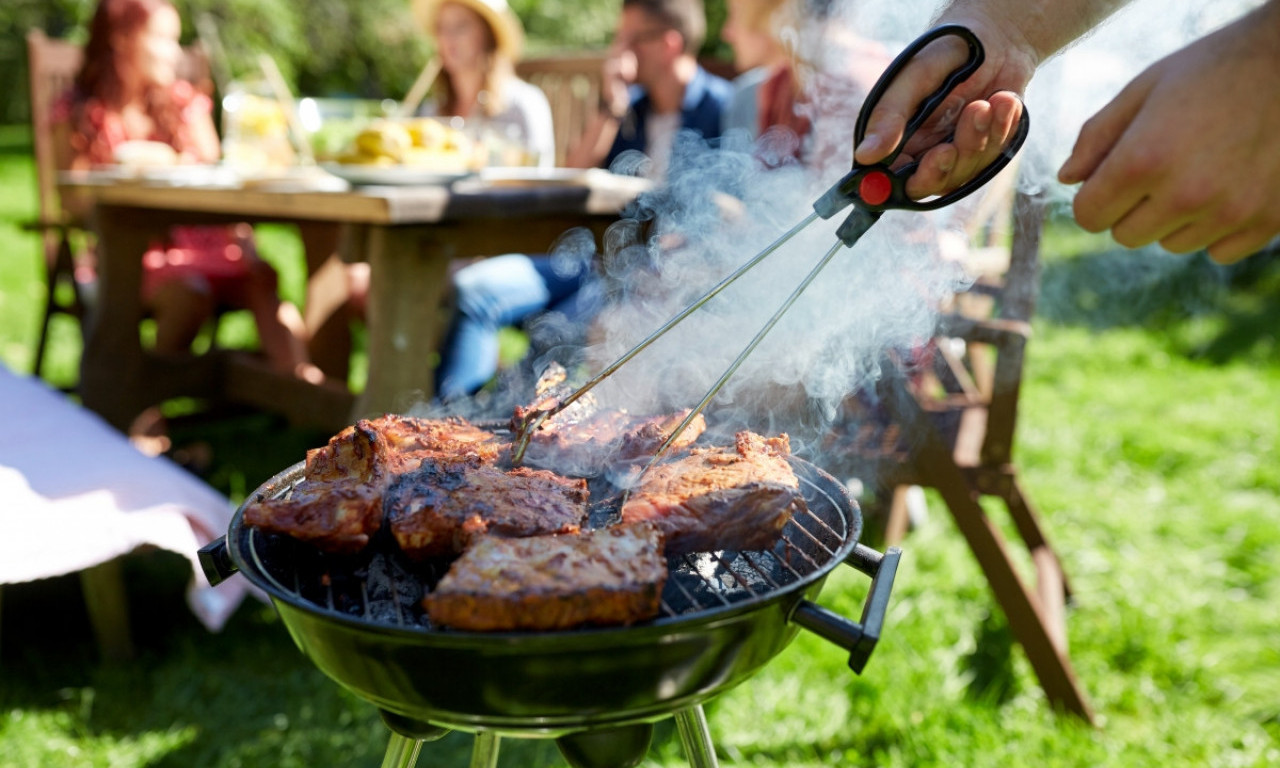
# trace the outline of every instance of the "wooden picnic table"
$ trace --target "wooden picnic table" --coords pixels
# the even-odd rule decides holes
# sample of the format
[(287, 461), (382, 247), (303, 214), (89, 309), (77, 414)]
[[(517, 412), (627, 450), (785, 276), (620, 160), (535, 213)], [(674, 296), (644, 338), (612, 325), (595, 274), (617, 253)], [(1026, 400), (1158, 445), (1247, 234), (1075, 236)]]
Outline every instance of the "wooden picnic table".
[[(444, 184), (353, 187), (343, 191), (323, 191), (279, 185), (153, 183), (92, 172), (62, 176), (60, 194), (91, 196), (98, 244), (99, 293), (89, 322), (81, 368), (80, 393), (84, 403), (121, 429), (146, 408), (174, 396), (223, 397), (284, 412), (292, 421), (335, 429), (364, 416), (403, 410), (432, 396), (434, 356), (448, 320), (440, 310), (448, 288), (448, 264), (454, 258), (517, 252), (545, 252), (561, 234), (574, 227), (588, 227), (599, 235), (647, 185), (644, 180), (593, 170), (549, 175), (544, 179), (485, 175)], [(144, 348), (139, 339), (141, 256), (150, 243), (162, 238), (170, 226), (234, 222), (334, 222), (348, 225), (356, 256), (371, 264), (368, 309), (368, 378), (358, 397), (340, 388), (312, 385), (295, 378), (271, 373), (263, 362), (243, 353), (218, 351), (180, 361), (163, 359)]]

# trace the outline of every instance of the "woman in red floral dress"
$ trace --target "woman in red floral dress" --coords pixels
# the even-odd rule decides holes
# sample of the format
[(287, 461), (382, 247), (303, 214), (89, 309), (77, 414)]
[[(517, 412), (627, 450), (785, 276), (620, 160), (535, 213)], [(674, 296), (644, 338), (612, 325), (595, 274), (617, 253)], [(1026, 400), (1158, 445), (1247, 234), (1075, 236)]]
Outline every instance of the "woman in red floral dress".
[[(136, 147), (161, 151), (163, 161), (184, 164), (211, 164), (220, 158), (220, 144), (212, 118), (212, 99), (176, 74), (181, 55), (179, 14), (167, 0), (101, 0), (92, 19), (84, 62), (72, 89), (55, 104), (53, 119), (62, 169), (80, 169), (119, 163), (124, 153)], [(264, 353), (275, 369), (319, 382), (324, 376), (308, 361), (302, 319), (296, 307), (279, 299), (276, 270), (256, 254), (250, 225), (173, 227), (166, 241), (155, 243), (143, 256), (142, 303), (156, 321), (156, 352), (173, 354), (186, 353), (201, 327), (219, 306), (252, 311)]]

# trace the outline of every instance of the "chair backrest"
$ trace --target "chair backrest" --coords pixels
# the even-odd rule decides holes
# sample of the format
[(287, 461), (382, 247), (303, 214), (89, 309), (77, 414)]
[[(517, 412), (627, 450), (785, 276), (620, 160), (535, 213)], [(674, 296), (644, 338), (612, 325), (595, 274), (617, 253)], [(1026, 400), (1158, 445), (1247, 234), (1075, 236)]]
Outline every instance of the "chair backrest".
[(517, 74), (523, 79), (541, 88), (547, 97), (551, 108), (555, 135), (556, 165), (563, 165), (567, 147), (581, 135), (598, 108), (602, 82), (602, 70), (605, 58), (604, 53), (591, 53), (526, 59), (516, 65)]
[(57, 193), (57, 162), (51, 120), (52, 105), (60, 95), (71, 87), (83, 59), (82, 46), (65, 41), (50, 38), (40, 29), (28, 31), (26, 38), (28, 59), (30, 110), (38, 192), (39, 215), (43, 221), (59, 220), (62, 214)]
[[(32, 29), (26, 35), (33, 150), (35, 160), (38, 192), (39, 214), (42, 221), (58, 221), (63, 215), (57, 193), (57, 160), (51, 121), (51, 112), (54, 102), (71, 87), (83, 61), (83, 49), (79, 44), (48, 37), (42, 30)], [(177, 73), (179, 77), (191, 82), (205, 93), (212, 94), (212, 81), (208, 57), (202, 46), (197, 44), (185, 48)]]
[(964, 355), (953, 354), (945, 343), (939, 346), (943, 375), (952, 377), (943, 403), (935, 404), (936, 409), (964, 411), (971, 408), (986, 414), (984, 419), (967, 421), (969, 452), (975, 463), (990, 466), (1011, 462), (1026, 344), (1038, 294), (1040, 240), (1047, 209), (1043, 196), (1011, 189), (1004, 196), (1006, 213), (1012, 228), (1008, 244), (975, 248), (976, 264), (971, 268), (977, 279), (971, 291), (957, 297), (951, 313), (942, 318), (941, 336), (965, 341)]

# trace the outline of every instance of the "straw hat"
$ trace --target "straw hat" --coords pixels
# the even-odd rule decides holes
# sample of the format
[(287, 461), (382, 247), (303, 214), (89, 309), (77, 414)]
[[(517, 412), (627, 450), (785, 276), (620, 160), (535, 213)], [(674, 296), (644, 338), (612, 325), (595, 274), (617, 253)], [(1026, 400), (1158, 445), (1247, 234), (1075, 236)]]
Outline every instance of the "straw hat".
[(523, 48), (524, 38), (522, 24), (505, 0), (412, 0), (412, 10), (414, 17), (429, 36), (434, 34), (435, 23), (440, 7), (446, 2), (453, 2), (473, 10), (483, 18), (492, 31), (496, 42), (497, 50), (513, 62), (519, 60)]

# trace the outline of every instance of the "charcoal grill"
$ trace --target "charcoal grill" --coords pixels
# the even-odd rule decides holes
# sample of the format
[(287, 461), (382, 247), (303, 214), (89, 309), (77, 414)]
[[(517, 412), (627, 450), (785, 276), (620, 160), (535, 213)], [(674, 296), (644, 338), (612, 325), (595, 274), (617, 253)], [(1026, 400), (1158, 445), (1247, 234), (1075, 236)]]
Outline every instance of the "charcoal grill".
[[(572, 766), (627, 766), (637, 764), (647, 751), (654, 721), (674, 715), (690, 764), (702, 768), (717, 765), (701, 703), (747, 679), (790, 643), (801, 626), (849, 650), (849, 667), (860, 674), (879, 639), (901, 551), (893, 547), (882, 554), (859, 543), (863, 518), (842, 484), (808, 462), (792, 459), (809, 509), (794, 514), (773, 550), (758, 552), (721, 551), (671, 557), (659, 617), (634, 626), (549, 632), (471, 633), (432, 626), (419, 602), (445, 568), (411, 565), (389, 547), (370, 547), (379, 553), (365, 558), (326, 556), (289, 538), (261, 532), (243, 525), (244, 504), (234, 515), (227, 534), (199, 552), (209, 581), (217, 583), (239, 572), (267, 593), (299, 649), (333, 680), (378, 708), (392, 735), (383, 766), (414, 766), (421, 744), (456, 729), (477, 734), (471, 766), (496, 766), (501, 736), (553, 737)], [(859, 623), (814, 604), (828, 574), (842, 561), (873, 578)], [(286, 496), (303, 475), (301, 462), (264, 483), (245, 501)], [(604, 504), (591, 515), (591, 525), (607, 524), (613, 511)]]

